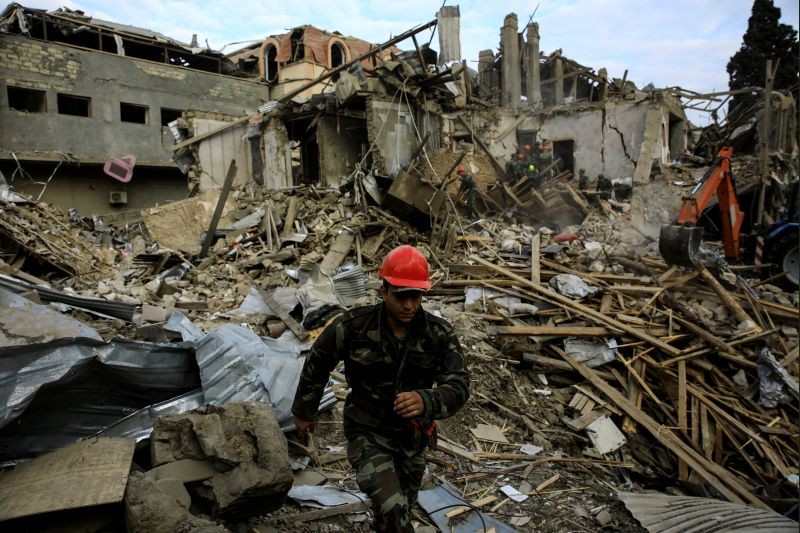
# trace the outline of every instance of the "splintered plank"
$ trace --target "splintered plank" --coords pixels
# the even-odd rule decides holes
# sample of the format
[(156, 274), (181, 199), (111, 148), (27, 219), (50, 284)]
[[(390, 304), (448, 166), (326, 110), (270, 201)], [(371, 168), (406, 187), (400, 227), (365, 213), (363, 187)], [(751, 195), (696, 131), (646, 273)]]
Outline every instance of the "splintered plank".
[(275, 301), (271, 294), (259, 288), (258, 290), (264, 300), (270, 308), (287, 327), (297, 336), (299, 340), (304, 341), (308, 338), (309, 334), (294, 318), (280, 308), (279, 304)]
[(734, 503), (749, 503), (759, 508), (769, 510), (768, 506), (746, 488), (738, 478), (725, 468), (708, 460), (677, 437), (673, 432), (642, 411), (606, 382), (597, 376), (593, 370), (573, 358), (558, 348), (552, 348), (577, 371), (627, 414), (633, 418), (657, 440), (669, 450), (683, 460), (703, 479), (718, 491), (724, 498)]
[(672, 356), (680, 356), (680, 350), (641, 330), (630, 326), (603, 314), (598, 311), (548, 289), (542, 285), (538, 285), (523, 277), (513, 273), (474, 254), (469, 257), (482, 265), (494, 271), (519, 282), (523, 286), (531, 289), (536, 293), (558, 302), (568, 309), (573, 310), (596, 321), (621, 330), (639, 339), (647, 342), (657, 347), (665, 353)]
[[(731, 311), (739, 322), (749, 321), (755, 323), (736, 300), (732, 296), (710, 272), (704, 265), (699, 265), (699, 272), (702, 278), (707, 281), (723, 302)], [(761, 327), (756, 325), (755, 328), (758, 332), (762, 331)]]
[(487, 328), (487, 334), (492, 335), (515, 336), (559, 336), (582, 337), (597, 337), (618, 335), (620, 331), (608, 328), (600, 327), (553, 326), (491, 326)]

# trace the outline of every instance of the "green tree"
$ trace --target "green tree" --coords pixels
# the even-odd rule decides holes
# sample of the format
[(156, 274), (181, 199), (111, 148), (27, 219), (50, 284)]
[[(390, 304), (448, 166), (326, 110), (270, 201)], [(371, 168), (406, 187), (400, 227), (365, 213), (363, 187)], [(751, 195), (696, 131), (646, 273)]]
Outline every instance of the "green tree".
[[(764, 87), (767, 60), (772, 59), (780, 61), (774, 83), (774, 89), (778, 90), (791, 91), (798, 102), (798, 32), (789, 25), (780, 23), (781, 9), (774, 6), (773, 0), (754, 0), (753, 6), (741, 48), (731, 57), (727, 67), (730, 91), (748, 87)], [(749, 93), (733, 96), (729, 109), (733, 110), (740, 105), (749, 107), (761, 96)]]

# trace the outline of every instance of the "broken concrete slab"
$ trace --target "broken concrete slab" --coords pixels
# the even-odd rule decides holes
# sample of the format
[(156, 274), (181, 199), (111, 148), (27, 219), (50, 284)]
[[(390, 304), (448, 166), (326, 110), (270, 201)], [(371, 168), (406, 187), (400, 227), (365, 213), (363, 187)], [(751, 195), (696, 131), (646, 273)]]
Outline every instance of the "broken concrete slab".
[(0, 346), (15, 346), (46, 342), (64, 338), (82, 338), (103, 341), (97, 331), (81, 322), (63, 314), (46, 305), (38, 304), (22, 296), (0, 287)]
[[(211, 190), (201, 195), (161, 206), (143, 210), (141, 215), (148, 230), (159, 246), (194, 255), (200, 251), (200, 242), (201, 234), (207, 230), (220, 194), (219, 190)], [(232, 216), (236, 209), (235, 201), (228, 197), (218, 227), (229, 227), (235, 222)]]
[(174, 478), (163, 478), (155, 480), (155, 485), (163, 492), (168, 495), (173, 497), (180, 506), (188, 510), (191, 504), (191, 498), (182, 481)]
[(116, 438), (91, 438), (20, 464), (10, 471), (0, 474), (0, 521), (58, 511), (96, 506), (120, 502), (123, 498), (135, 444), (133, 440)]
[(229, 404), (223, 407), (208, 406), (183, 414), (162, 417), (156, 422), (151, 439), (151, 456), (154, 466), (186, 459), (210, 460), (219, 472), (204, 483), (204, 494), (212, 499), (214, 512), (223, 517), (246, 517), (271, 511), (280, 507), (293, 483), (293, 478), (289, 463), (287, 445), (271, 406), (258, 402)]
[(183, 483), (187, 483), (209, 479), (218, 473), (211, 462), (202, 460), (192, 459), (184, 459), (167, 463), (152, 469), (147, 472), (147, 476), (157, 481), (162, 479), (171, 478), (178, 479)]
[(147, 533), (155, 531), (202, 531), (212, 533), (219, 533), (228, 532), (226, 528), (206, 519), (194, 516), (156, 482), (143, 473), (135, 472), (130, 475), (125, 495), (125, 520), (128, 531), (135, 533)]
[(431, 217), (437, 216), (444, 204), (446, 194), (435, 187), (430, 183), (404, 171), (399, 171), (384, 199), (383, 206), (390, 211), (403, 219), (421, 227), (429, 227), (431, 223)]

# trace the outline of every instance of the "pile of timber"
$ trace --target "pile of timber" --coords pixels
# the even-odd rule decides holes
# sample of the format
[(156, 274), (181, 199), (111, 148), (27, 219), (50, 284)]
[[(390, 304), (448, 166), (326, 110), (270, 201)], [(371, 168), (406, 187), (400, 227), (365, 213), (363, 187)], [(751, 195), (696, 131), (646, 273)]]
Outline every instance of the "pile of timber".
[[(528, 262), (520, 255), (497, 253), (478, 235), (461, 241), (482, 244), (481, 254), (470, 253), (463, 262), (449, 264), (448, 276), (435, 287), (433, 294), (453, 294), (467, 286), (481, 287), (534, 304), (544, 310), (532, 315), (511, 315), (501, 312), (484, 315), (493, 325), (487, 328), (488, 336), (517, 340), (505, 356), (549, 375), (576, 384), (595, 401), (583, 402), (573, 426), (577, 430), (603, 415), (612, 415), (628, 435), (642, 435), (668, 453), (650, 453), (654, 468), (709, 496), (784, 512), (796, 503), (796, 486), (787, 481), (798, 473), (797, 336), (798, 308), (765, 299), (749, 286), (727, 287), (705, 267), (690, 270), (668, 267), (662, 260), (644, 257), (635, 258), (639, 271), (648, 275), (616, 274), (579, 271), (552, 260), (540, 258), (535, 246)], [(770, 409), (760, 404), (758, 356), (766, 351), (786, 370), (788, 401)], [(563, 340), (569, 336), (617, 340), (616, 360), (592, 369), (564, 352)], [(600, 290), (581, 302), (561, 295), (547, 284), (548, 279), (561, 272), (576, 275)], [(699, 298), (727, 310), (728, 324), (703, 319), (686, 301)]]

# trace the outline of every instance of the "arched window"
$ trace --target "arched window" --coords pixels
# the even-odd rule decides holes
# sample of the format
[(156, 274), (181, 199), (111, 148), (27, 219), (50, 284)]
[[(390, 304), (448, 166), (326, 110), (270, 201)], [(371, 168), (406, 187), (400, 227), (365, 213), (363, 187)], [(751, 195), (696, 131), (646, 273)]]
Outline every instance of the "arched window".
[(346, 63), (346, 51), (343, 45), (339, 43), (332, 43), (330, 50), (330, 64), (331, 68), (335, 68), (340, 66)]
[(271, 44), (266, 47), (264, 54), (264, 79), (270, 83), (276, 82), (278, 77), (278, 64), (276, 60), (278, 51), (276, 45)]

